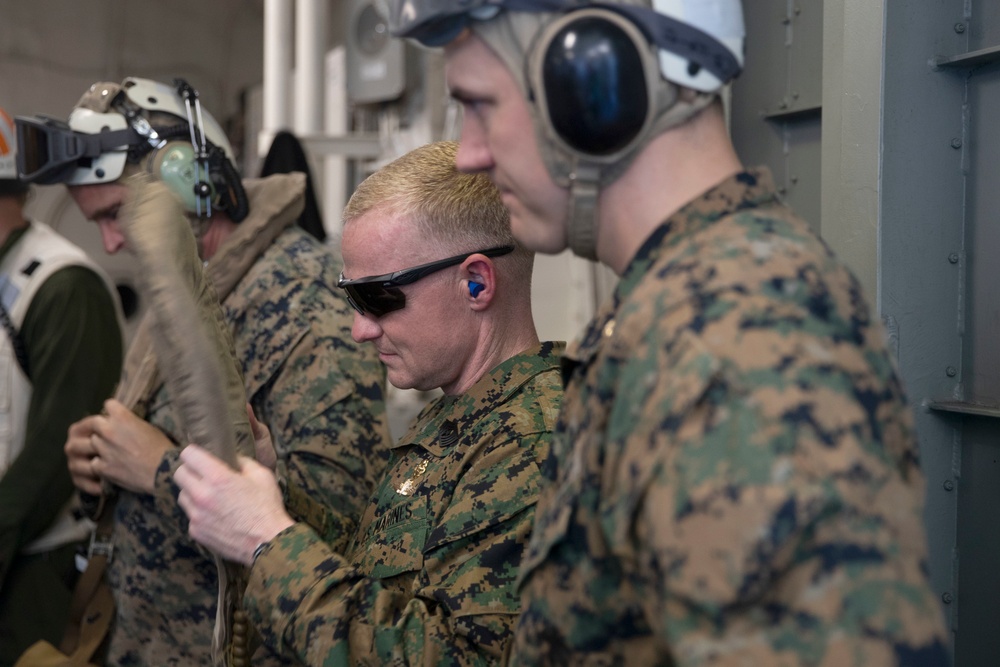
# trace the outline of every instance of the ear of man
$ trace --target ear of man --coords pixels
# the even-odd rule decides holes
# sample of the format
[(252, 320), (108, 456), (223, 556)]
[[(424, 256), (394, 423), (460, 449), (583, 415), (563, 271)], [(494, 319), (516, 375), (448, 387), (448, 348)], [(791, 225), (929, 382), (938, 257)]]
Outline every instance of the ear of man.
[(480, 254), (473, 254), (461, 264), (462, 281), (464, 296), (474, 311), (482, 311), (489, 307), (496, 295), (497, 272), (493, 262), (490, 258)]

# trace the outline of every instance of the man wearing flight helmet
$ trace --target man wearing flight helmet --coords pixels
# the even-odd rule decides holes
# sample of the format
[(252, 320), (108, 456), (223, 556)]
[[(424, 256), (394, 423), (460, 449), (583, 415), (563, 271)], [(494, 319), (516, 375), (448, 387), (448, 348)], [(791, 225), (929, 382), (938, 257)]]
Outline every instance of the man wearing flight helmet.
[(927, 581), (921, 476), (909, 407), (880, 330), (853, 276), (805, 224), (778, 200), (766, 169), (744, 169), (728, 137), (719, 92), (742, 69), (744, 33), (740, 0), (665, 0), (595, 3), (563, 0), (391, 0), (392, 33), (444, 48), (450, 93), (465, 107), (458, 168), (489, 173), (504, 194), (515, 236), (531, 250), (555, 253), (567, 248), (608, 265), (621, 277), (615, 293), (565, 355), (566, 393), (528, 552), (521, 570), (522, 613), (511, 660), (517, 664), (941, 664), (948, 661), (942, 613)]
[[(294, 224), (303, 207), (304, 175), (290, 173), (241, 182), (233, 165), (229, 141), (211, 115), (202, 110), (195, 91), (181, 80), (172, 85), (131, 77), (119, 84), (98, 82), (83, 95), (66, 124), (42, 117), (17, 119), (19, 135), (26, 149), (19, 164), (23, 177), (42, 183), (65, 183), (84, 216), (98, 224), (108, 253), (128, 248), (117, 219), (128, 188), (123, 178), (142, 170), (168, 186), (182, 200), (233, 337), (248, 396), (255, 414), (269, 426), (292, 513), (314, 510), (318, 503), (334, 508), (326, 517), (354, 526), (387, 458), (388, 432), (384, 409), (384, 372), (374, 353), (351, 342), (351, 306), (335, 287), (341, 266), (332, 254)], [(211, 648), (218, 590), (215, 561), (190, 540), (172, 479), (185, 438), (162, 382), (138, 346), (143, 339), (141, 326), (126, 361), (124, 380), (139, 393), (134, 406), (109, 400), (103, 414), (86, 418), (71, 426), (66, 447), (75, 484), (85, 493), (98, 494), (104, 481), (119, 487), (108, 574), (117, 609), (106, 662), (113, 665), (212, 665)], [(253, 664), (270, 664), (278, 658), (258, 654)]]

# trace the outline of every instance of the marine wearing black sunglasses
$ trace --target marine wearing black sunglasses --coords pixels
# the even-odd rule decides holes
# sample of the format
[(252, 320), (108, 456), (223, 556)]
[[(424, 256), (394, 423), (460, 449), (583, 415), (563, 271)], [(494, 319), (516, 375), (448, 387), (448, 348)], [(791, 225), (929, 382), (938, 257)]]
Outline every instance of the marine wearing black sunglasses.
[(351, 306), (361, 314), (367, 313), (375, 317), (379, 317), (393, 311), (402, 309), (405, 305), (405, 296), (399, 286), (411, 284), (424, 277), (445, 268), (459, 264), (474, 254), (481, 254), (491, 258), (513, 253), (514, 245), (507, 245), (478, 251), (474, 251), (386, 274), (347, 280), (341, 272), (337, 287), (346, 290)]

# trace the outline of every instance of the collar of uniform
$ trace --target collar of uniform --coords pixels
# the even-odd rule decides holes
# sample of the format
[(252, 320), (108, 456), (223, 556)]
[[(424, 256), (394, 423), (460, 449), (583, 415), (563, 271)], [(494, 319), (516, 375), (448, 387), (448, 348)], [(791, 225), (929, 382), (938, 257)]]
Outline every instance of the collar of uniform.
[(518, 354), (499, 364), (483, 376), (465, 393), (455, 396), (444, 396), (428, 405), (414, 421), (419, 428), (410, 430), (391, 447), (397, 448), (418, 444), (435, 456), (442, 457), (449, 451), (483, 418), (491, 414), (517, 392), (519, 388), (540, 373), (557, 368), (565, 347), (565, 343), (546, 341), (535, 347)]
[(207, 274), (221, 301), (225, 298), (261, 255), (281, 233), (295, 222), (304, 209), (306, 180), (304, 173), (295, 172), (286, 174), (276, 174), (260, 179), (248, 179), (243, 182), (250, 204), (250, 214), (239, 224), (208, 263)]
[(766, 167), (757, 167), (736, 174), (721, 182), (684, 206), (658, 227), (644, 242), (626, 268), (612, 297), (604, 303), (581, 336), (567, 348), (562, 366), (564, 384), (575, 366), (595, 355), (603, 338), (611, 336), (614, 332), (615, 320), (620, 304), (624, 302), (666, 249), (722, 218), (743, 209), (756, 207), (777, 198), (770, 172)]

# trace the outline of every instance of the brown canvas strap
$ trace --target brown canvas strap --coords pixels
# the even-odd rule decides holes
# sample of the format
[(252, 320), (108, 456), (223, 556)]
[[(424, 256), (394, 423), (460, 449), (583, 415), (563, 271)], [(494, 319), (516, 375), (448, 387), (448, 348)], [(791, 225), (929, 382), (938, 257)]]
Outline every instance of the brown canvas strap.
[[(117, 495), (109, 488), (101, 496), (92, 517), (96, 522), (88, 552), (88, 563), (76, 584), (71, 601), (69, 620), (59, 650), (70, 657), (66, 667), (83, 667), (89, 663), (108, 635), (114, 615), (114, 601), (106, 576), (106, 570), (113, 556), (113, 534), (115, 507)], [(149, 328), (152, 321), (147, 317), (140, 323), (127, 354), (123, 369), (122, 381), (115, 393), (115, 398), (131, 409), (140, 417), (144, 416), (147, 404), (159, 382), (155, 358), (152, 352)]]
[(113, 556), (112, 533), (114, 521), (113, 500), (103, 504), (103, 511), (91, 539), (87, 566), (76, 584), (70, 606), (70, 620), (59, 648), (68, 658), (67, 667), (84, 667), (89, 664), (104, 641), (110, 628), (114, 613), (114, 602), (105, 574), (108, 564)]

